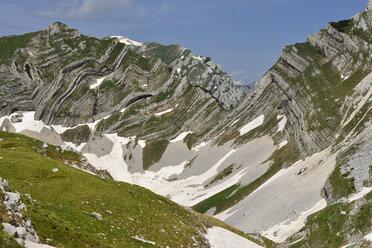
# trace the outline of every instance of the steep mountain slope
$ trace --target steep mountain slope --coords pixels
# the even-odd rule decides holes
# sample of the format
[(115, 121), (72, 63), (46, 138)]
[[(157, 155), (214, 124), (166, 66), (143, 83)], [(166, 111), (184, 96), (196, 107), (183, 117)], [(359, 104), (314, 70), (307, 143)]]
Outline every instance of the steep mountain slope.
[[(143, 188), (102, 178), (71, 167), (76, 164), (81, 163), (82, 157), (74, 152), (64, 150), (24, 136), (4, 132), (0, 132), (0, 174), (8, 179), (13, 191), (20, 192), (23, 200), (27, 206), (28, 213), (42, 242), (59, 247), (196, 247), (207, 247), (214, 242), (213, 230), (220, 230), (220, 234), (233, 236), (243, 244), (254, 247), (262, 247), (234, 233), (229, 232), (225, 228), (237, 233), (243, 234), (215, 219), (195, 213), (176, 204)], [(5, 213), (1, 210), (1, 222), (14, 225), (12, 219), (8, 220), (4, 217)]]
[[(229, 76), (208, 58), (194, 55), (180, 46), (165, 46), (155, 43), (138, 43), (122, 37), (113, 37), (100, 40), (86, 36), (60, 23), (54, 23), (46, 30), (21, 36), (0, 38), (0, 46), (8, 49), (1, 55), (0, 78), (0, 130), (22, 133), (62, 147), (69, 146), (80, 152), (101, 175), (110, 175), (113, 179), (143, 186), (180, 204), (192, 207), (199, 212), (212, 215), (245, 232), (259, 233), (286, 246), (335, 247), (353, 243), (357, 245), (370, 244), (364, 238), (372, 231), (369, 223), (358, 226), (359, 214), (367, 219), (372, 217), (368, 192), (372, 189), (371, 151), (372, 39), (372, 13), (370, 1), (366, 10), (350, 19), (330, 24), (316, 34), (308, 36), (308, 41), (285, 47), (278, 61), (251, 90), (234, 84)], [(342, 215), (347, 224), (340, 229), (339, 222), (331, 220), (340, 217), (339, 210), (347, 213)], [(334, 236), (329, 238), (323, 235), (324, 229)], [(356, 201), (352, 201), (358, 194), (362, 197)], [(306, 227), (306, 218), (311, 215)]]

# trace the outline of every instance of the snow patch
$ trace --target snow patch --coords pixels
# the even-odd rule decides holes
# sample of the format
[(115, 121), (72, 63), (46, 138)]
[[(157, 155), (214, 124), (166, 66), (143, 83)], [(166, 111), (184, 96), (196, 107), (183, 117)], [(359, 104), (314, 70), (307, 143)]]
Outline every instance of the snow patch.
[(365, 236), (364, 237), (365, 240), (372, 242), (372, 233), (369, 234)]
[(370, 191), (371, 193), (372, 187), (363, 187), (363, 189), (359, 192), (355, 194), (348, 199), (348, 202), (351, 202), (359, 199), (363, 197), (369, 193)]
[(212, 227), (207, 230), (207, 233), (205, 237), (207, 238), (212, 248), (261, 248), (263, 247), (249, 240), (230, 231), (220, 227)]
[(260, 126), (263, 124), (264, 120), (264, 116), (263, 114), (261, 115), (249, 123), (242, 127), (239, 131), (241, 136)]
[(283, 115), (278, 115), (277, 117), (277, 121), (278, 120), (282, 119), (281, 120), (278, 125), (278, 129), (277, 132), (279, 132), (283, 131), (287, 121), (287, 117)]
[(238, 119), (234, 121), (230, 126), (234, 126), (240, 119)]
[(155, 114), (155, 116), (161, 116), (174, 110), (173, 108), (169, 109), (166, 110)]
[(90, 84), (90, 89), (94, 89), (101, 85), (103, 81), (108, 77), (106, 76), (101, 78), (100, 78), (96, 80), (96, 83), (95, 83), (91, 85)]
[(305, 225), (306, 218), (310, 215), (323, 209), (327, 206), (327, 203), (325, 199), (322, 199), (314, 205), (311, 209), (301, 212), (300, 216), (295, 220), (288, 220), (278, 224), (261, 233), (264, 236), (269, 239), (273, 240), (275, 242), (280, 243), (285, 241), (288, 237), (297, 232)]
[[(41, 121), (39, 121), (34, 119), (35, 113), (34, 111), (31, 112), (25, 112), (21, 114), (23, 114), (22, 121), (17, 123), (12, 123), (17, 133), (19, 133), (25, 130), (33, 131), (36, 132), (40, 133), (44, 127), (47, 128), (51, 128), (47, 126)], [(10, 120), (12, 116), (17, 115), (17, 113), (14, 113), (8, 117)]]
[(121, 36), (111, 36), (111, 38), (115, 38), (119, 39), (119, 42), (127, 45), (140, 46), (141, 46), (144, 44), (142, 43), (128, 39), (128, 38)]
[(200, 149), (208, 145), (208, 143), (206, 142), (202, 142), (202, 143), (192, 148), (192, 151), (198, 152)]
[(146, 147), (146, 140), (138, 140), (138, 143), (142, 149)]
[(190, 131), (187, 132), (184, 132), (180, 134), (175, 138), (171, 140), (170, 139), (170, 143), (175, 143), (180, 141), (184, 141), (182, 140), (189, 134), (194, 133)]
[(286, 140), (282, 141), (279, 145), (278, 150), (282, 148), (283, 147), (289, 143), (287, 142), (289, 141)]

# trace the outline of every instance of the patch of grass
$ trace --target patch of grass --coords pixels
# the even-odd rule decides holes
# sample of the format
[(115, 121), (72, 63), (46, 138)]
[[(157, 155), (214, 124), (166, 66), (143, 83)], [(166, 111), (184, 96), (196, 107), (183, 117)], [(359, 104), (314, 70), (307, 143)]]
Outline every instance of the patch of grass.
[[(302, 240), (297, 243), (290, 246), (292, 248), (308, 247), (331, 248), (337, 248), (342, 246), (348, 244), (346, 237), (350, 237), (364, 235), (368, 234), (372, 225), (372, 191), (363, 198), (367, 201), (357, 203), (353, 202), (350, 203), (346, 202), (333, 204), (318, 212), (308, 217), (305, 227), (301, 229), (302, 232), (306, 232), (307, 234)], [(289, 239), (289, 243), (294, 240)]]
[(349, 20), (342, 20), (338, 22), (330, 22), (330, 25), (340, 32), (346, 33), (350, 32), (350, 31), (353, 26), (353, 22), (350, 18)]
[(156, 140), (158, 141), (153, 141), (148, 143), (144, 149), (143, 152), (143, 169), (146, 170), (152, 165), (158, 162), (159, 162), (162, 157), (168, 146), (169, 142), (168, 140)]
[(110, 89), (115, 87), (116, 84), (117, 83), (111, 80), (107, 79), (106, 81), (105, 79), (99, 87), (100, 92), (101, 91)]
[(117, 58), (124, 48), (126, 44), (118, 43), (115, 47), (113, 52), (112, 52), (110, 56), (104, 63), (106, 65), (110, 65), (114, 63)]
[(291, 248), (306, 247), (305, 243), (306, 244), (310, 244), (310, 247), (319, 247), (336, 248), (341, 247), (344, 241), (344, 235), (342, 231), (344, 226), (347, 219), (347, 215), (342, 215), (341, 212), (347, 210), (342, 204), (334, 204), (324, 209), (317, 213), (310, 216), (307, 220), (307, 225), (310, 229), (310, 234), (308, 239), (299, 242), (291, 246)]
[(97, 125), (96, 127), (96, 131), (101, 132), (105, 131), (106, 130), (119, 120), (121, 116), (121, 113), (115, 113), (106, 119), (101, 120)]
[(230, 175), (233, 171), (236, 164), (231, 164), (231, 165), (227, 167), (215, 176), (209, 184), (210, 185), (221, 180), (226, 177)]
[(91, 135), (91, 133), (90, 128), (86, 125), (82, 126), (80, 126), (73, 129), (70, 129), (64, 132), (61, 136), (64, 141), (72, 142), (79, 145), (82, 143), (86, 143), (89, 139)]
[(169, 64), (175, 60), (180, 54), (181, 50), (182, 51), (178, 45), (174, 45), (164, 46), (157, 43), (154, 43), (150, 44), (150, 48), (145, 52), (148, 53), (152, 56), (159, 58), (164, 62), (168, 64)]
[(15, 54), (15, 52), (17, 49), (26, 47), (28, 43), (30, 43), (32, 38), (36, 36), (39, 32), (33, 32), (35, 33), (30, 33), (22, 35), (16, 36), (12, 36), (0, 37), (0, 63), (5, 63), (10, 62), (10, 60), (14, 58)]

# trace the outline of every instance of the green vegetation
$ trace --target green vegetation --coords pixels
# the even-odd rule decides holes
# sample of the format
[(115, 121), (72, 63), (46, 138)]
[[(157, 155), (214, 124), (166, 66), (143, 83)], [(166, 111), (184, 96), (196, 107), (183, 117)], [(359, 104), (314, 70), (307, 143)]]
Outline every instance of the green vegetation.
[(64, 132), (61, 136), (63, 140), (69, 142), (73, 142), (76, 144), (80, 145), (81, 143), (85, 143), (89, 140), (91, 133), (89, 126), (85, 125), (81, 126), (80, 126), (73, 129), (70, 129)]
[(22, 35), (16, 36), (11, 36), (1, 37), (0, 40), (0, 63), (8, 63), (9, 65), (10, 60), (14, 58), (15, 53), (17, 49), (26, 47), (28, 43), (30, 43), (32, 38), (38, 34), (38, 32), (34, 32), (36, 33), (30, 33)]
[[(141, 238), (155, 242), (157, 247), (191, 247), (196, 239), (202, 247), (204, 229), (216, 225), (221, 226), (247, 237), (242, 233), (213, 218), (198, 214), (179, 206), (166, 198), (156, 195), (141, 187), (104, 179), (66, 165), (63, 161), (70, 163), (78, 163), (81, 159), (80, 155), (72, 152), (63, 152), (50, 145), (47, 149), (43, 149), (43, 143), (25, 136), (0, 131), (0, 157), (0, 175), (8, 180), (13, 191), (19, 191), (22, 195), (30, 194), (33, 200), (26, 197), (22, 197), (28, 209), (28, 213), (37, 232), (43, 243), (50, 239), (49, 244), (60, 247), (155, 247), (137, 239)], [(20, 247), (0, 231), (0, 242), (8, 247)], [(96, 219), (91, 213), (96, 212), (102, 214), (102, 220)], [(53, 168), (58, 168), (59, 172), (52, 172)]]
[(114, 114), (109, 117), (109, 118), (101, 120), (98, 124), (97, 123), (96, 129), (98, 132), (102, 132), (106, 130), (120, 119), (121, 115), (121, 113), (114, 113)]
[(353, 26), (353, 22), (350, 18), (350, 20), (342, 20), (338, 22), (330, 22), (330, 25), (340, 32), (347, 33), (350, 31)]
[(223, 179), (228, 176), (233, 172), (234, 168), (237, 165), (235, 164), (231, 164), (231, 165), (227, 167), (215, 176), (209, 184), (210, 185)]
[(168, 140), (157, 140), (155, 141), (149, 142), (146, 146), (143, 151), (143, 169), (146, 170), (152, 165), (158, 162), (159, 162), (162, 157), (168, 146), (169, 142)]
[(111, 80), (107, 79), (103, 81), (99, 87), (99, 90), (102, 91), (109, 89), (111, 89), (115, 87), (116, 84), (117, 83)]
[(172, 63), (180, 54), (182, 51), (178, 45), (174, 45), (164, 46), (157, 43), (151, 43), (148, 50), (146, 52), (150, 54), (152, 56), (159, 58), (164, 62), (168, 64)]
[(125, 46), (123, 43), (118, 43), (115, 47), (113, 52), (111, 53), (110, 57), (106, 60), (104, 64), (106, 65), (110, 65), (113, 64), (118, 57), (119, 55), (123, 50)]
[[(372, 193), (370, 193), (364, 197), (366, 201), (360, 207), (356, 207), (355, 202), (349, 203), (338, 203), (328, 206), (319, 212), (308, 217), (306, 225), (301, 231), (306, 231), (308, 234), (300, 241), (290, 246), (292, 248), (308, 247), (331, 248), (337, 248), (347, 244), (346, 237), (351, 237), (355, 235), (363, 236), (369, 233), (372, 225)], [(361, 245), (360, 247), (370, 247)], [(353, 214), (349, 213), (353, 210)], [(294, 241), (290, 239), (289, 242)]]

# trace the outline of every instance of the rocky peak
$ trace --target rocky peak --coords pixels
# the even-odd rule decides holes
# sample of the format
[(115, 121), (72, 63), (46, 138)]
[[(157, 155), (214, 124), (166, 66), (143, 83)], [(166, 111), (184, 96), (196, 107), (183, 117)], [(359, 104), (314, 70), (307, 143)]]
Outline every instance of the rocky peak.
[(368, 5), (367, 3), (366, 11), (372, 11), (372, 0), (369, 0)]
[(72, 33), (74, 37), (75, 36), (80, 36), (81, 34), (80, 32), (76, 30), (71, 28), (67, 25), (61, 22), (53, 22), (47, 29), (47, 30), (51, 36), (58, 34), (68, 33)]

